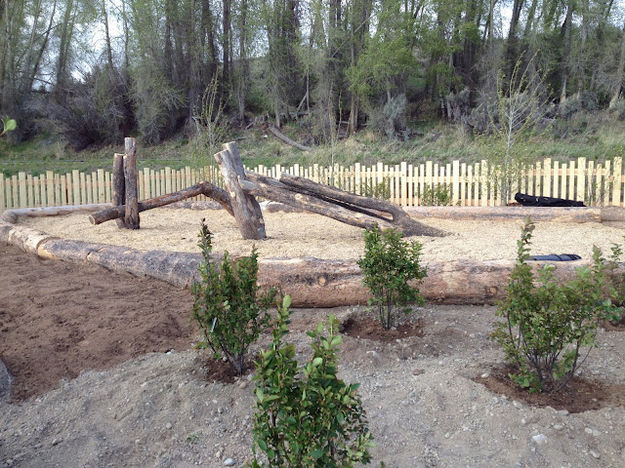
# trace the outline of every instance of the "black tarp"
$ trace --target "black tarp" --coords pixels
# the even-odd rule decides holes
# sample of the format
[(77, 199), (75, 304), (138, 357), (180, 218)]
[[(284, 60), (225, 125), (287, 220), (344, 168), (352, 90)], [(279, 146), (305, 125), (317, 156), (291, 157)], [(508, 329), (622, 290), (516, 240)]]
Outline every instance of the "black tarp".
[(532, 261), (573, 261), (582, 259), (578, 254), (550, 254), (548, 255), (538, 255), (530, 256), (529, 260)]
[(524, 206), (553, 207), (583, 207), (585, 206), (583, 202), (558, 198), (536, 196), (520, 193), (515, 193), (515, 200), (519, 203)]

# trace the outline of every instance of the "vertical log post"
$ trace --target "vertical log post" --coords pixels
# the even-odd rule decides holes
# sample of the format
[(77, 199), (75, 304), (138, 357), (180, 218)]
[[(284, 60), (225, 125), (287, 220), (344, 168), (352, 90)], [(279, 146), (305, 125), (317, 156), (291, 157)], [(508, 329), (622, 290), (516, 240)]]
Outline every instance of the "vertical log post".
[(140, 229), (140, 224), (138, 204), (137, 181), (136, 156), (136, 142), (134, 138), (126, 138), (125, 139), (125, 153), (123, 158), (123, 162), (125, 183), (125, 218), (124, 216), (125, 227), (129, 229)]
[(239, 180), (245, 180), (245, 173), (236, 143), (231, 142), (223, 145), (224, 150), (214, 155), (219, 167), (224, 180), (225, 187), (229, 194), (233, 212), (241, 233), (244, 239), (262, 240), (266, 238), (264, 219), (259, 204), (253, 195), (246, 194), (241, 187)]
[[(125, 182), (123, 162), (124, 154), (114, 153), (113, 172), (113, 206), (118, 206), (125, 205)], [(118, 218), (116, 222), (119, 228), (124, 228), (125, 226), (124, 218)]]

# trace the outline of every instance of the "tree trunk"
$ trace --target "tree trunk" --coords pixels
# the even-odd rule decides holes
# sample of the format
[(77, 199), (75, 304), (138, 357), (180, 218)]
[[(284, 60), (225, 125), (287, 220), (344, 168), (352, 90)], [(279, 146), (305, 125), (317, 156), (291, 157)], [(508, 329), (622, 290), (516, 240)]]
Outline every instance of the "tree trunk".
[(574, 5), (574, 0), (568, 0), (566, 18), (563, 27), (564, 38), (562, 60), (562, 76), (560, 98), (560, 103), (565, 102), (567, 97), (567, 89), (570, 72), (570, 67), (569, 63), (571, 43), (571, 36), (572, 20)]
[(222, 46), (223, 58), (222, 65), (223, 63), (222, 74), (222, 91), (231, 89), (230, 83), (231, 77), (231, 59), (232, 39), (231, 16), (231, 0), (222, 0)]
[[(138, 211), (141, 212), (171, 204), (179, 201), (199, 195), (204, 195), (217, 201), (231, 216), (233, 213), (229, 196), (224, 190), (208, 182), (201, 182), (193, 186), (182, 190), (143, 201), (138, 203)], [(119, 205), (92, 214), (89, 217), (90, 223), (96, 225), (113, 219), (125, 217), (125, 205)]]
[(137, 180), (136, 159), (136, 143), (134, 138), (125, 138), (124, 170), (125, 186), (125, 214), (124, 219), (125, 227), (129, 229), (140, 229), (140, 223), (138, 205)]
[(625, 72), (625, 23), (623, 29), (621, 40), (621, 46), (618, 67), (616, 77), (616, 81), (613, 95), (610, 101), (609, 107), (614, 108), (621, 94)]
[(266, 238), (264, 219), (259, 205), (254, 197), (245, 193), (240, 185), (245, 179), (245, 172), (241, 161), (236, 143), (231, 142), (223, 145), (224, 150), (215, 154), (215, 158), (220, 167), (224, 182), (229, 195), (234, 215), (242, 235), (244, 239), (251, 239), (260, 240)]
[(106, 7), (106, 0), (102, 0), (102, 5), (101, 3), (102, 10), (103, 20), (105, 32), (105, 45), (107, 57), (107, 62), (111, 73), (114, 69), (111, 42), (109, 28), (109, 24), (108, 15)]

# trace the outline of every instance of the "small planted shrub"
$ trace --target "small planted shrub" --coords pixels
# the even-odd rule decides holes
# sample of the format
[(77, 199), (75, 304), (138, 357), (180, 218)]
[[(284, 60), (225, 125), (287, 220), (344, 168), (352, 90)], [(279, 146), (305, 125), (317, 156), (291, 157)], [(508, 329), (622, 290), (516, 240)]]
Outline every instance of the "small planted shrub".
[(596, 261), (592, 268), (586, 267), (578, 269), (575, 279), (562, 284), (554, 278), (552, 265), (546, 265), (539, 270), (537, 279), (531, 266), (527, 264), (534, 224), (528, 219), (522, 229), (522, 235), (518, 243), (516, 264), (511, 274), (505, 299), (498, 305), (497, 315), (503, 319), (497, 323), (492, 337), (503, 349), (506, 360), (515, 367), (516, 371), (510, 374), (510, 378), (520, 386), (531, 391), (556, 392), (563, 388), (573, 376), (595, 344), (597, 318), (605, 303), (603, 280)]
[[(365, 244), (365, 257), (358, 260), (358, 264), (362, 270), (364, 275), (363, 282), (370, 292), (372, 297), (368, 303), (376, 308), (381, 325), (388, 330), (393, 326), (396, 308), (405, 306), (413, 301), (420, 306), (424, 301), (419, 291), (419, 284), (427, 275), (426, 268), (420, 265), (421, 250), (422, 246), (419, 242), (407, 242), (402, 239), (402, 233), (393, 229), (381, 230), (376, 224), (373, 228), (365, 230), (364, 236)], [(405, 313), (411, 310), (404, 308)]]
[(202, 219), (198, 245), (201, 250), (203, 261), (199, 269), (200, 281), (194, 282), (191, 289), (194, 299), (192, 317), (201, 327), (204, 337), (198, 348), (209, 348), (217, 359), (225, 357), (238, 375), (242, 375), (246, 368), (246, 356), (249, 346), (256, 341), (261, 332), (269, 324), (270, 316), (265, 312), (276, 296), (274, 288), (266, 294), (260, 294), (257, 282), (258, 263), (256, 250), (252, 249), (251, 256), (241, 258), (234, 262), (230, 260), (228, 252), (225, 252), (223, 261), (219, 266), (211, 259), (212, 245), (210, 231)]
[(452, 205), (452, 190), (450, 185), (446, 184), (442, 184), (431, 187), (425, 186), (421, 199), (421, 205), (426, 206), (447, 206)]
[[(285, 296), (277, 314), (271, 347), (261, 352), (261, 356), (256, 365), (256, 411), (253, 430), (255, 459), (249, 466), (294, 467), (351, 467), (358, 463), (369, 463), (370, 457), (368, 450), (372, 445), (372, 437), (367, 426), (366, 416), (357, 392), (358, 384), (347, 384), (337, 377), (337, 353), (341, 338), (338, 334), (338, 320), (331, 316), (326, 326), (328, 335), (323, 334), (324, 325), (320, 324), (315, 331), (307, 334), (312, 338), (313, 357), (305, 364), (299, 367), (295, 357), (294, 346), (283, 342), (283, 338), (288, 332), (290, 297)], [(257, 458), (257, 448), (266, 456), (266, 464)]]
[(595, 246), (593, 249), (593, 255), (594, 269), (598, 275), (601, 275), (603, 282), (603, 291), (604, 295), (603, 308), (600, 318), (616, 326), (625, 324), (625, 276), (620, 272), (619, 267), (623, 253), (621, 245), (613, 244), (611, 248), (611, 253), (608, 259), (604, 258), (601, 250)]

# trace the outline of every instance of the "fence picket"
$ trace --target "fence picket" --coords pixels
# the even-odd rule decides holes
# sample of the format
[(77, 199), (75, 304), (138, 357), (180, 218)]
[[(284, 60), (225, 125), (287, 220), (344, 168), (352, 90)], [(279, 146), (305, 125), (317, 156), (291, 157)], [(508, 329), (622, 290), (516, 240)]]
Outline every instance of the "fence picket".
[[(289, 166), (275, 165), (271, 167), (261, 166), (246, 169), (266, 176), (279, 177), (283, 173), (306, 178), (325, 184), (332, 184), (344, 190), (359, 194), (387, 193), (391, 202), (404, 206), (423, 205), (424, 194), (442, 186), (447, 187), (452, 205), (471, 206), (489, 206), (505, 204), (500, 191), (491, 178), (493, 170), (486, 161), (470, 164), (455, 160), (444, 164), (427, 161), (416, 166), (405, 162), (390, 166), (381, 162), (368, 166), (358, 163), (348, 166), (334, 164), (330, 167), (316, 164), (307, 167), (296, 164)], [(584, 201), (587, 205), (624, 206), (624, 191), (623, 158), (616, 158), (602, 162), (588, 161), (583, 157), (566, 162), (554, 161), (550, 158), (537, 162), (512, 181), (510, 197), (517, 191), (539, 196), (547, 196)], [(23, 207), (111, 202), (111, 172), (99, 169), (88, 174), (75, 170), (65, 174), (58, 174), (50, 171), (34, 176), (24, 171), (10, 177), (3, 176), (0, 180), (0, 209)], [(194, 170), (187, 166), (176, 171), (168, 167), (157, 170), (144, 168), (137, 177), (140, 199), (147, 199), (178, 191), (204, 180), (223, 186), (223, 181), (216, 167), (210, 166)], [(205, 196), (197, 196), (193, 200), (205, 200)]]
[(612, 205), (617, 206), (624, 206), (621, 200), (622, 168), (622, 158), (615, 158), (614, 161), (613, 167), (614, 181), (613, 188)]

